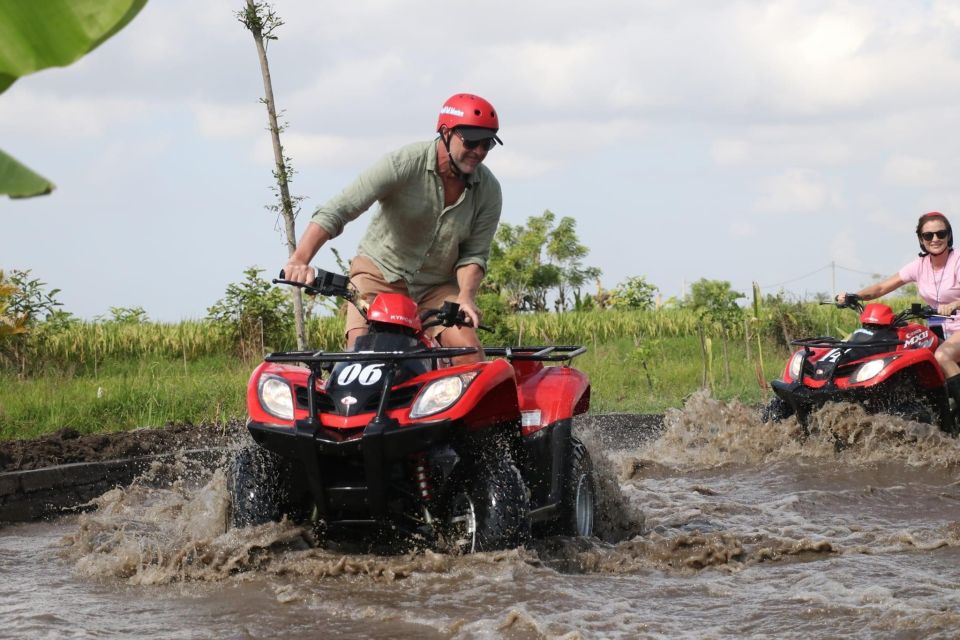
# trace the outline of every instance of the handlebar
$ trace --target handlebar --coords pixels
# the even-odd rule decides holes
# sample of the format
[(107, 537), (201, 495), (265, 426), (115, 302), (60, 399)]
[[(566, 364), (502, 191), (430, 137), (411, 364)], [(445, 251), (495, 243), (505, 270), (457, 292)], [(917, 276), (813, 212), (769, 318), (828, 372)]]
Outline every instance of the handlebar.
[[(951, 317), (957, 314), (959, 310), (956, 310), (948, 316), (939, 313), (937, 309), (928, 305), (917, 303), (913, 303), (910, 307), (897, 314), (894, 318), (894, 324), (910, 318), (929, 319), (935, 317)], [(856, 294), (845, 294), (843, 302), (829, 301), (831, 302), (822, 302), (819, 304), (831, 304), (838, 308), (849, 308), (859, 313), (864, 311), (863, 298)]]
[[(473, 326), (464, 312), (459, 308), (459, 304), (455, 302), (446, 301), (440, 309), (431, 309), (422, 313), (420, 317), (423, 329), (439, 326), (449, 327), (460, 326), (472, 327)], [(479, 325), (475, 328), (489, 332), (493, 331), (490, 327), (483, 325)]]
[(279, 278), (271, 280), (273, 284), (283, 284), (302, 288), (310, 295), (337, 296), (352, 302), (356, 294), (349, 287), (349, 277), (329, 272), (319, 269), (315, 269), (316, 276), (311, 283), (303, 283), (285, 279), (285, 270), (281, 269)]
[[(315, 268), (316, 275), (312, 282), (304, 283), (286, 279), (285, 270), (281, 269), (278, 278), (272, 280), (272, 284), (281, 284), (303, 288), (308, 295), (338, 296), (355, 304), (363, 306), (354, 290), (350, 288), (349, 277)], [(468, 317), (460, 308), (458, 303), (448, 301), (443, 304), (442, 308), (428, 310), (421, 314), (421, 319), (423, 330), (435, 326), (454, 327), (471, 327)], [(480, 324), (477, 329), (492, 332), (490, 327)], [(361, 313), (365, 316), (365, 312), (361, 308)]]

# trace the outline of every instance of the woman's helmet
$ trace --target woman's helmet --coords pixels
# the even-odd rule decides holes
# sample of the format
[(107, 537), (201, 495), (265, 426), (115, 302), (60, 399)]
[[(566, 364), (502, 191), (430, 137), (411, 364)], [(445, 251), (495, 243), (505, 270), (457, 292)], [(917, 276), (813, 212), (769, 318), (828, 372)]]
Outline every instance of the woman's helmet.
[[(499, 122), (497, 112), (491, 103), (479, 96), (471, 94), (462, 93), (451, 96), (441, 107), (436, 129), (439, 133), (444, 126), (451, 130), (460, 127), (470, 128), (478, 134), (483, 134), (483, 137), (492, 137), (500, 144), (504, 144), (496, 135), (499, 128)], [(490, 130), (485, 132), (475, 131), (478, 129)]]
[(916, 232), (920, 248), (920, 257), (928, 255), (920, 236), (924, 225), (931, 220), (942, 220), (946, 227), (946, 229), (949, 233), (947, 242), (949, 251), (953, 246), (953, 240), (952, 227), (949, 221), (943, 213), (934, 211), (923, 214), (919, 219), (916, 228)]

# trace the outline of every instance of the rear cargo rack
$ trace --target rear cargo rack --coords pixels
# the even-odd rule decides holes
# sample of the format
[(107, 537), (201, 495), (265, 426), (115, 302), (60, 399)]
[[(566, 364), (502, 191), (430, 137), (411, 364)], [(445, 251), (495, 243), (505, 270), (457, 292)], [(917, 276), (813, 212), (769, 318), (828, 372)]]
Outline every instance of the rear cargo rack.
[(567, 361), (585, 352), (587, 347), (578, 345), (564, 345), (562, 346), (530, 346), (508, 347), (484, 347), (484, 353), (488, 356), (502, 356), (510, 360), (545, 361)]

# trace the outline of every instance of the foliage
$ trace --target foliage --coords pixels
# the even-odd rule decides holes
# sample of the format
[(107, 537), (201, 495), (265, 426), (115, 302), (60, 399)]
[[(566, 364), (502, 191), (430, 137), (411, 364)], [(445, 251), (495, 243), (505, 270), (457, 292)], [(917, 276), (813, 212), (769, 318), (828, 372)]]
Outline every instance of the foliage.
[(178, 358), (156, 358), (128, 359), (103, 363), (98, 370), (81, 375), (57, 369), (29, 378), (20, 378), (0, 372), (0, 440), (35, 437), (69, 426), (82, 433), (117, 431), (143, 427), (155, 427), (171, 423), (221, 425), (230, 419), (242, 419), (245, 408), (245, 385), (250, 373), (249, 364), (235, 357), (216, 356), (185, 362)]
[(694, 310), (707, 321), (717, 324), (726, 332), (730, 330), (741, 322), (743, 315), (743, 311), (736, 301), (746, 296), (742, 293), (732, 290), (731, 285), (728, 281), (701, 279), (691, 284), (691, 291), (684, 301), (684, 305)]
[[(100, 45), (130, 22), (146, 4), (146, 0), (6, 0), (0, 3), (0, 94), (20, 77), (47, 67), (68, 65)], [(0, 193), (15, 197), (28, 197), (50, 193), (55, 185), (0, 150)]]
[(11, 336), (23, 334), (27, 331), (26, 323), (28, 319), (26, 315), (18, 315), (10, 309), (13, 297), (18, 291), (17, 287), (13, 284), (7, 281), (3, 271), (0, 271), (0, 339)]
[(241, 354), (252, 356), (258, 352), (263, 353), (269, 345), (273, 347), (283, 343), (293, 324), (291, 303), (285, 292), (259, 276), (263, 269), (250, 267), (244, 271), (245, 282), (228, 284), (224, 297), (208, 308), (208, 319), (233, 340)]
[(647, 282), (644, 276), (632, 276), (617, 285), (610, 293), (609, 303), (613, 308), (622, 309), (634, 309), (649, 310), (654, 308), (658, 287)]
[(530, 216), (525, 225), (501, 224), (492, 243), (487, 272), (483, 282), (484, 290), (502, 295), (510, 309), (514, 311), (547, 311), (550, 292), (555, 292), (554, 306), (559, 311), (566, 310), (570, 305), (582, 304), (581, 290), (585, 282), (597, 278), (601, 273), (599, 269), (582, 265), (589, 250), (576, 237), (576, 221), (570, 217), (564, 217), (555, 225), (556, 215), (547, 209), (541, 216)]
[(147, 313), (143, 307), (139, 306), (135, 307), (109, 307), (110, 317), (107, 321), (122, 324), (142, 324), (149, 321)]
[(30, 270), (12, 270), (9, 277), (2, 287), (7, 293), (5, 299), (0, 302), (0, 316), (4, 316), (10, 320), (1, 324), (12, 328), (0, 332), (0, 363), (12, 364), (20, 375), (26, 375), (36, 359), (35, 351), (52, 331), (58, 329), (71, 318), (70, 314), (57, 309), (63, 305), (56, 299), (59, 289), (46, 290), (46, 283), (37, 278), (32, 278)]
[(9, 311), (15, 315), (26, 317), (28, 325), (35, 325), (53, 314), (56, 308), (63, 305), (55, 299), (61, 289), (44, 290), (47, 284), (39, 279), (30, 277), (31, 270), (12, 270), (9, 277), (10, 282), (16, 290), (10, 299)]

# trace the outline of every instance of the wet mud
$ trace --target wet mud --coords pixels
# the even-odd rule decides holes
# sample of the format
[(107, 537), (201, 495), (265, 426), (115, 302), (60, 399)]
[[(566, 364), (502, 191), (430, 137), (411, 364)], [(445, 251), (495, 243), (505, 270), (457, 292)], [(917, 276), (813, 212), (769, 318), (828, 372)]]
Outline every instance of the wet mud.
[(35, 439), (0, 441), (0, 472), (22, 471), (80, 462), (97, 462), (164, 454), (181, 450), (223, 447), (238, 438), (244, 428), (242, 421), (232, 421), (218, 425), (170, 425), (160, 428), (146, 428), (108, 433), (84, 434), (68, 427)]

